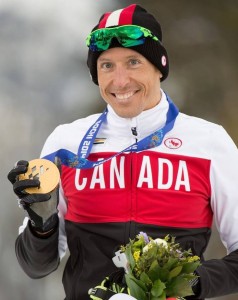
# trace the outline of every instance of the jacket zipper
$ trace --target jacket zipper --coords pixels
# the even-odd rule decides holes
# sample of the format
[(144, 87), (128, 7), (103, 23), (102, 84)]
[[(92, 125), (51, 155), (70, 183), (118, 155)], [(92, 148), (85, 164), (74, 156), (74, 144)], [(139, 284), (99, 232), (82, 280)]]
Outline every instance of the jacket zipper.
[[(135, 211), (135, 199), (132, 198), (135, 197), (136, 197), (134, 190), (135, 189), (134, 185), (134, 181), (135, 179), (133, 174), (135, 173), (134, 167), (135, 163), (135, 157), (136, 157), (135, 153), (132, 152), (131, 155), (131, 193), (131, 217), (134, 215)], [(136, 229), (135, 226), (135, 222), (130, 220), (129, 224), (128, 237), (128, 238), (133, 239), (135, 236)], [(131, 131), (136, 143), (137, 143), (138, 140), (137, 135), (138, 137), (137, 127), (135, 126), (136, 127), (131, 127)]]

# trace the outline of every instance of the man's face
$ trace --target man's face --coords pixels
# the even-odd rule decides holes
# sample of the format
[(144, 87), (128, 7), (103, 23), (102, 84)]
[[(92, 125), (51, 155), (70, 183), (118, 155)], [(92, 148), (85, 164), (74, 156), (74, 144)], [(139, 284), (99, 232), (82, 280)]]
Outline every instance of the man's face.
[(117, 47), (119, 48), (112, 48), (105, 51), (100, 55), (97, 61), (98, 81), (101, 95), (106, 102), (111, 105), (114, 110), (120, 117), (129, 118), (135, 117), (143, 111), (151, 108), (158, 104), (161, 98), (160, 87), (160, 81), (161, 75), (160, 71), (143, 56), (137, 52), (129, 48)]

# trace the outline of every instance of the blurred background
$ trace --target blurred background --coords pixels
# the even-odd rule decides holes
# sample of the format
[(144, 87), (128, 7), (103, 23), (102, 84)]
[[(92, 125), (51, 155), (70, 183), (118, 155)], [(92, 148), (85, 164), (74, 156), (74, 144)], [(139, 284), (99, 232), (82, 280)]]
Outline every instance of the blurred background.
[[(33, 280), (27, 277), (20, 268), (15, 257), (14, 245), (18, 230), (24, 216), (23, 211), (18, 208), (10, 183), (6, 179), (7, 173), (18, 159), (32, 159), (38, 157), (45, 139), (59, 123), (67, 123), (89, 114), (102, 111), (104, 104), (100, 97), (97, 87), (91, 82), (86, 65), (86, 53), (85, 39), (103, 12), (121, 8), (135, 2), (131, 1), (103, 0), (99, 1), (91, 0), (84, 1), (72, 0), (65, 1), (61, 0), (42, 1), (22, 0), (0, 0), (0, 115), (1, 119), (0, 134), (1, 143), (0, 152), (1, 157), (0, 188), (1, 192), (0, 211), (0, 300), (20, 300), (65, 299), (61, 281), (65, 259), (57, 271), (46, 278), (39, 280)], [(233, 139), (238, 145), (238, 102), (237, 98), (238, 90), (238, 38), (238, 0), (215, 0), (203, 1), (169, 0), (159, 1), (145, 0), (137, 2), (154, 14), (162, 25), (164, 35), (163, 42), (168, 51), (170, 59), (170, 74), (167, 80), (162, 84), (162, 88), (167, 92), (183, 112), (210, 120), (224, 126)], [(222, 257), (226, 252), (219, 240), (218, 234), (214, 226), (214, 232), (205, 257), (210, 258)], [(237, 295), (218, 298), (228, 300), (237, 299)]]

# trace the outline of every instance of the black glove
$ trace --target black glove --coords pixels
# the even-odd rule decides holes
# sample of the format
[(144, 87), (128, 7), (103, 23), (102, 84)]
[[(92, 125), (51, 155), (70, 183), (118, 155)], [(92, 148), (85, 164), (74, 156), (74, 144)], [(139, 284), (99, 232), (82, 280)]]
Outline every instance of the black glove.
[(191, 286), (195, 296), (199, 295), (201, 291), (201, 289), (199, 277), (196, 278), (190, 282)]
[(125, 276), (125, 272), (124, 268), (118, 268), (118, 270), (117, 270), (103, 280), (102, 283), (94, 288), (89, 289), (88, 293), (91, 299), (96, 300), (107, 300), (111, 299), (112, 296), (118, 293), (122, 294), (122, 293), (126, 294), (130, 294), (126, 284), (124, 274)]
[(185, 297), (186, 300), (191, 300), (195, 299), (194, 300), (198, 299), (199, 294), (200, 296), (201, 291), (201, 287), (200, 282), (199, 275), (198, 275), (196, 271), (195, 270), (195, 275), (196, 275), (199, 277), (197, 277), (190, 281), (190, 285), (194, 294), (195, 295)]
[(58, 222), (58, 209), (57, 211), (59, 189), (57, 187), (52, 193), (46, 194), (38, 194), (36, 193), (32, 194), (26, 193), (25, 189), (33, 187), (40, 187), (40, 182), (38, 178), (19, 180), (19, 175), (27, 172), (28, 166), (28, 161), (21, 160), (16, 163), (16, 166), (8, 173), (8, 177), (9, 181), (13, 184), (13, 192), (18, 196), (20, 206), (26, 211), (31, 221), (31, 225), (34, 231), (41, 233), (45, 233), (57, 228)]

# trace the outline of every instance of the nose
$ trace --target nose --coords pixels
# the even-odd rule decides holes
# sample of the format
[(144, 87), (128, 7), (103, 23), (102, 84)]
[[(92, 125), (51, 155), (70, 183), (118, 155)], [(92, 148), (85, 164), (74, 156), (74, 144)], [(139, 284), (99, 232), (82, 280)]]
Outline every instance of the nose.
[(117, 88), (124, 88), (130, 81), (130, 77), (128, 72), (125, 68), (121, 66), (117, 66), (114, 71), (112, 75), (112, 77), (113, 85)]

